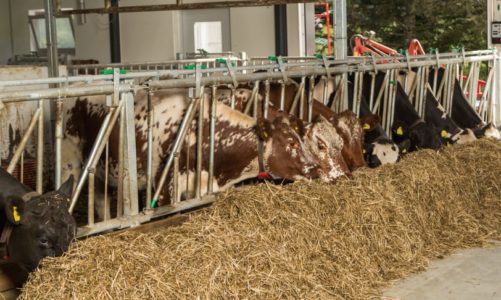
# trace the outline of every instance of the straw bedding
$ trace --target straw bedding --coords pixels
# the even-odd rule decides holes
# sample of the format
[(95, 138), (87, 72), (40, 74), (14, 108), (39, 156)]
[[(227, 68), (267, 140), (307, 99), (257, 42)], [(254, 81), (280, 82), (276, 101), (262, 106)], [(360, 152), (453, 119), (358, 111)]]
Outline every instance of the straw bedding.
[(212, 208), (193, 215), (183, 226), (166, 228), (146, 234), (129, 232), (113, 236), (99, 236), (75, 243), (63, 257), (45, 259), (40, 269), (32, 274), (20, 299), (173, 299), (177, 298), (220, 299), (242, 298), (263, 299), (289, 298), (322, 299), (365, 299), (378, 296), (382, 288), (393, 280), (424, 269), (430, 259), (440, 258), (456, 249), (486, 245), (490, 239), (499, 239), (501, 230), (501, 142), (482, 140), (472, 144), (449, 147), (440, 152), (425, 150), (409, 155), (399, 164), (357, 172), (352, 179), (344, 179), (333, 185), (311, 182), (280, 186), (265, 184), (233, 190), (221, 194)]

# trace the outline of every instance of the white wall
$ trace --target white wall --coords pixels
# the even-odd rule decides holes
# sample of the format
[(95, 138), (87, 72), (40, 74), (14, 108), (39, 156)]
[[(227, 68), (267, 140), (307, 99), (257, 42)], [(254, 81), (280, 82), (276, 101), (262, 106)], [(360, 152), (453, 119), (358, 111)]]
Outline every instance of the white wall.
[(0, 0), (0, 65), (5, 64), (12, 55), (11, 35), (10, 32), (11, 31), (10, 24), (9, 0)]
[[(183, 35), (176, 32), (182, 32), (181, 12), (166, 11), (162, 12), (130, 13), (121, 14), (120, 18), (122, 62), (162, 61), (174, 59), (176, 52), (183, 52)], [(231, 50), (235, 52), (245, 51), (251, 56), (266, 56), (275, 54), (274, 17), (273, 7), (230, 8), (231, 40)], [(108, 15), (87, 14), (87, 23), (82, 26), (75, 24), (76, 38), (76, 58), (83, 59), (96, 59), (105, 64), (110, 60)], [(12, 5), (14, 54), (21, 54), (28, 53), (30, 45), (27, 15), (29, 9), (43, 8), (43, 0), (0, 0), (4, 2), (11, 1)], [(289, 55), (299, 55), (298, 9), (296, 4), (290, 4), (288, 8), (288, 39)], [(87, 7), (102, 7), (103, 0), (86, 0)], [(121, 0), (121, 6), (143, 3), (137, 0)], [(75, 0), (63, 0), (63, 7), (75, 7)], [(148, 0), (148, 4), (169, 2), (164, 0)], [(4, 19), (1, 15), (4, 11), (0, 6), (0, 24)], [(203, 2), (199, 0), (195, 2)]]
[(230, 8), (231, 33), (232, 51), (237, 52), (245, 51), (250, 56), (266, 56), (275, 54), (274, 13), (274, 8), (270, 6), (267, 7)]
[[(96, 59), (103, 63), (110, 62), (108, 15), (87, 15), (87, 24), (80, 26), (75, 24), (76, 46), (76, 58), (83, 59)], [(14, 54), (27, 54), (30, 50), (30, 35), (28, 19), (28, 10), (33, 9), (43, 9), (43, 0), (11, 0), (11, 9), (12, 23), (14, 35), (13, 39), (14, 49)], [(63, 7), (74, 7), (76, 1), (64, 0)], [(91, 5), (102, 5), (103, 0), (86, 0)]]

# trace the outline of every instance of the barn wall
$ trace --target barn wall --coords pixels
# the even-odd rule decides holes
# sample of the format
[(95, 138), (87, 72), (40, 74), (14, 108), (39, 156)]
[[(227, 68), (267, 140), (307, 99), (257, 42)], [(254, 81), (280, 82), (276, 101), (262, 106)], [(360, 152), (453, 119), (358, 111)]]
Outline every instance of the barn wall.
[[(93, 58), (105, 63), (110, 61), (108, 18), (106, 15), (87, 15), (87, 24), (80, 26), (75, 24), (76, 46), (76, 58), (83, 59)], [(13, 32), (15, 33), (13, 38), (14, 46), (14, 54), (27, 54), (30, 50), (30, 38), (29, 25), (27, 17), (29, 9), (43, 9), (43, 0), (26, 0), (18, 1), (10, 0), (12, 3), (11, 8)], [(75, 7), (75, 1), (63, 0), (63, 7)], [(87, 0), (89, 6), (94, 5), (102, 5), (103, 0)]]
[(252, 7), (248, 8), (230, 8), (231, 31), (232, 49), (235, 52), (245, 51), (251, 56), (266, 56), (275, 54), (274, 15), (273, 7)]
[(0, 65), (5, 64), (12, 55), (11, 46), (12, 48), (11, 41), (10, 15), (9, 8), (9, 0), (0, 0)]
[[(183, 35), (179, 34), (181, 27), (181, 12), (163, 11), (165, 12), (129, 13), (120, 15), (122, 62), (160, 61), (174, 59), (176, 52), (183, 52)], [(274, 20), (273, 7), (255, 7), (251, 8), (230, 8), (231, 44), (232, 51), (237, 52), (245, 51), (251, 56), (271, 55), (275, 53), (274, 28)], [(108, 15), (87, 15), (87, 22), (84, 26), (75, 24), (76, 42), (76, 59), (96, 59), (103, 63), (110, 62)], [(17, 1), (11, 0), (12, 4), (13, 30), (15, 34), (13, 40), (14, 55), (28, 53), (30, 48), (29, 27), (27, 20), (28, 9), (38, 9), (43, 8), (43, 0), (29, 0)], [(288, 27), (289, 55), (299, 55), (298, 19), (297, 4), (290, 4), (288, 8)], [(86, 0), (87, 7), (98, 7), (103, 5), (103, 0)], [(63, 7), (74, 7), (76, 2), (72, 0), (63, 0)], [(121, 5), (129, 5), (138, 4), (138, 0), (122, 0)], [(148, 0), (148, 4), (157, 3), (165, 3), (165, 0)], [(8, 0), (0, 0), (2, 4)], [(5, 11), (0, 8), (0, 14)], [(0, 18), (0, 22), (6, 18)], [(200, 0), (195, 2), (204, 2)]]

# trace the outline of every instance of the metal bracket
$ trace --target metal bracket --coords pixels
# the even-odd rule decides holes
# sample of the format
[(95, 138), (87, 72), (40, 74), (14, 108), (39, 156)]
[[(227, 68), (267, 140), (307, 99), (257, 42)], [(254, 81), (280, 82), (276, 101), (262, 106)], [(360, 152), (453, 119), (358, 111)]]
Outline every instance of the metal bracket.
[(282, 74), (284, 83), (288, 81), (288, 75), (287, 77), (286, 67), (283, 61), (283, 59), (282, 57), (278, 57), (277, 60), (278, 66), (279, 64), (279, 69)]
[(118, 68), (114, 68), (113, 71), (113, 85), (114, 89), (113, 98), (113, 106), (117, 106), (120, 100), (119, 86), (120, 84), (120, 69)]
[(202, 95), (201, 86), (201, 76), (202, 78), (201, 71), (201, 67), (200, 63), (198, 63), (196, 64), (195, 73), (195, 97), (197, 97), (200, 95)]
[(371, 53), (371, 59), (374, 70), (374, 73), (377, 74), (378, 74), (378, 70), (376, 60), (375, 55), (372, 51)]
[(440, 63), (439, 50), (437, 49), (435, 49), (436, 61), (437, 65), (437, 69), (440, 69)]
[(330, 65), (328, 60), (326, 56), (324, 55), (322, 55), (322, 58), (324, 66), (326, 70), (327, 78), (330, 79), (331, 79), (331, 75), (329, 71), (329, 65)]
[(409, 73), (412, 69), (410, 63), (409, 53), (407, 49), (405, 52), (405, 55), (408, 69)]
[(234, 68), (232, 64), (232, 62), (227, 60), (226, 63), (227, 69), (228, 67), (228, 72), (233, 82), (234, 89), (238, 87), (238, 82), (236, 78)]

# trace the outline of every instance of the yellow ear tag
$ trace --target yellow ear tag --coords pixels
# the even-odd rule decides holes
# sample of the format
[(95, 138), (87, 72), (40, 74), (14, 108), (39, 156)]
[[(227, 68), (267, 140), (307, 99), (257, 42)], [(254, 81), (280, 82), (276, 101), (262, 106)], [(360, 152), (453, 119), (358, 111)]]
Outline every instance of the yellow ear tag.
[(403, 131), (402, 127), (398, 127), (396, 131), (396, 134), (400, 136), (402, 136), (404, 134)]
[(265, 132), (263, 132), (264, 139), (265, 138), (269, 137), (267, 136), (269, 135)]
[(13, 217), (15, 222), (20, 222), (21, 218), (19, 213), (18, 210), (17, 206), (13, 206), (12, 208), (13, 210)]
[(448, 132), (446, 130), (442, 130), (441, 132), (441, 136), (442, 138), (446, 138), (448, 136)]
[(363, 126), (363, 130), (369, 130), (371, 128), (369, 124), (367, 123), (366, 122)]

